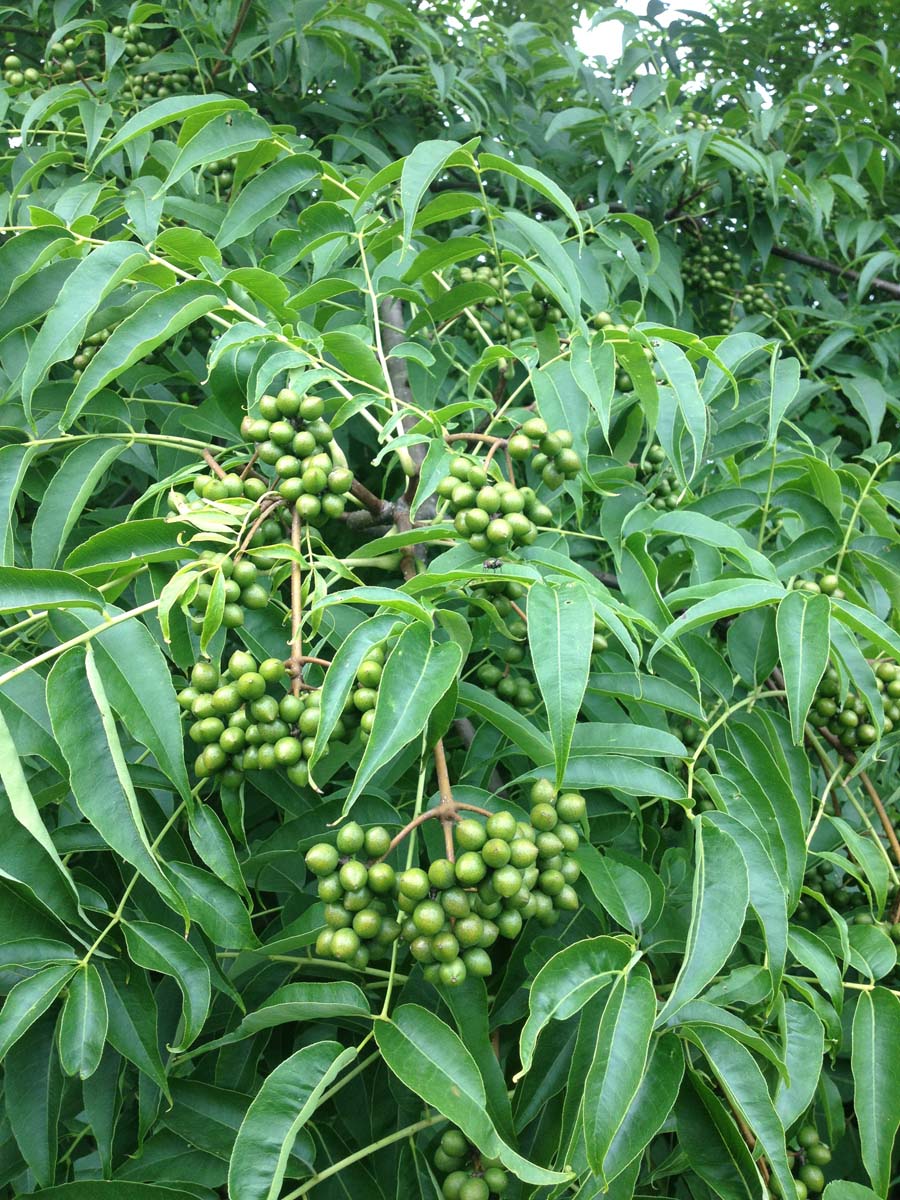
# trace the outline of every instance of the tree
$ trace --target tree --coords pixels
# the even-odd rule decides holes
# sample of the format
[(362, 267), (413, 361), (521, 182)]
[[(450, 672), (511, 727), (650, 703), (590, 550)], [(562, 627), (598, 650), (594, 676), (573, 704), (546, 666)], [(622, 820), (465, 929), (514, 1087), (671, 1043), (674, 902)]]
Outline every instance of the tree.
[(881, 9), (727, 6), (661, 27), (659, 4), (626, 25), (623, 57), (609, 65), (575, 49), (572, 6), (343, 3), (124, 6), (104, 1), (6, 10), (0, 351), (3, 391), (0, 724), (1, 1059), (5, 1062), (0, 1175), (10, 1194), (91, 1200), (297, 1200), (302, 1196), (542, 1197), (887, 1197), (896, 1185), (900, 1041), (898, 769), (900, 694), (897, 265), (896, 57)]

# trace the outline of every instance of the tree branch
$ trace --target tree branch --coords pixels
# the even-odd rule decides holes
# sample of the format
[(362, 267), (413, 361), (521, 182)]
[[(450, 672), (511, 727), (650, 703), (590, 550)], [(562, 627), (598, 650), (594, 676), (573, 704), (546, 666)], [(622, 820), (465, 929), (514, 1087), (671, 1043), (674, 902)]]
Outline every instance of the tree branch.
[[(811, 255), (784, 247), (774, 246), (771, 253), (775, 256), (854, 282), (860, 280), (860, 272), (850, 268), (843, 267), (826, 259)], [(875, 276), (869, 283), (870, 288), (882, 291), (896, 299), (900, 299), (900, 284), (895, 283)]]

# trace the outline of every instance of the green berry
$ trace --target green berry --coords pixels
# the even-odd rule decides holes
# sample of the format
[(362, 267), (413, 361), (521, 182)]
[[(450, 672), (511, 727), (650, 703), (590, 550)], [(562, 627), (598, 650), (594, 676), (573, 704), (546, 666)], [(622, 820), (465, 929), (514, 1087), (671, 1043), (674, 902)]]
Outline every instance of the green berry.
[(338, 831), (336, 841), (337, 848), (341, 854), (355, 854), (362, 850), (365, 842), (365, 835), (361, 826), (356, 822), (351, 821), (345, 825)]

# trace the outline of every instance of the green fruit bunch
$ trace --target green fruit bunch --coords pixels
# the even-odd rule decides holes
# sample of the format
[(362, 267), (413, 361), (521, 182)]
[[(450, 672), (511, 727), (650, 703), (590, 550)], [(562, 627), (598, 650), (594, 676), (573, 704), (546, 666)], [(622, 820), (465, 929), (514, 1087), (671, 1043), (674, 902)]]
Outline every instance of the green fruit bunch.
[[(515, 673), (491, 660), (481, 662), (476, 671), (476, 678), (483, 689), (521, 710), (532, 709), (536, 702), (536, 696), (530, 680), (526, 676)], [(514, 644), (504, 654), (520, 652), (524, 654), (521, 647)]]
[(709, 117), (702, 113), (692, 110), (687, 110), (679, 119), (679, 123), (683, 129), (697, 129), (701, 131), (707, 131), (711, 130), (715, 127)]
[(216, 160), (206, 165), (205, 172), (223, 189), (229, 188), (234, 181), (234, 172), (238, 164), (237, 156), (225, 159)]
[(678, 507), (678, 497), (676, 476), (672, 467), (666, 463), (665, 451), (659, 444), (653, 444), (648, 449), (642, 461), (636, 469), (636, 480), (641, 483), (650, 498), (653, 508), (661, 511), (672, 510)]
[(146, 63), (155, 54), (155, 47), (145, 40), (140, 25), (133, 23), (125, 25), (117, 25), (112, 28), (111, 32), (114, 37), (121, 38), (124, 42), (123, 58), (126, 65)]
[(300, 396), (290, 388), (284, 388), (276, 396), (264, 395), (260, 398), (260, 417), (245, 417), (241, 425), (242, 436), (257, 444), (258, 459), (274, 468), (276, 477), (274, 488), (286, 501), (294, 506), (304, 523), (317, 527), (343, 514), (347, 496), (355, 480), (351, 470), (335, 459), (332, 427), (323, 419), (324, 404), (321, 398), (310, 395)]
[(775, 315), (786, 302), (789, 296), (790, 289), (783, 275), (779, 275), (773, 280), (762, 283), (751, 283), (746, 285), (738, 292), (736, 297), (743, 306), (745, 313), (754, 314)]
[(550, 490), (555, 490), (566, 481), (574, 478), (580, 473), (583, 464), (579, 455), (572, 447), (573, 439), (570, 431), (563, 429), (550, 432), (545, 422), (538, 417), (528, 419), (522, 426), (519, 431), (510, 437), (508, 444), (510, 456), (514, 461), (527, 459), (531, 455), (531, 469), (541, 476), (542, 481)]
[(820, 1193), (825, 1189), (826, 1179), (822, 1168), (831, 1162), (832, 1155), (828, 1146), (822, 1142), (814, 1125), (803, 1125), (797, 1133), (797, 1142), (801, 1152), (795, 1162), (797, 1200), (806, 1200), (807, 1195)]
[(434, 1152), (433, 1161), (436, 1170), (445, 1175), (442, 1186), (443, 1200), (487, 1200), (491, 1195), (502, 1196), (508, 1187), (508, 1178), (499, 1161), (483, 1159), (477, 1150), (465, 1137), (459, 1129), (450, 1126), (443, 1134)]
[(686, 249), (682, 264), (682, 275), (685, 286), (694, 291), (694, 308), (702, 309), (705, 321), (717, 324), (720, 331), (727, 332), (733, 327), (734, 321), (732, 310), (734, 302), (734, 293), (739, 281), (741, 264), (739, 256), (728, 248), (722, 238), (707, 230), (700, 244), (693, 240)]
[(402, 938), (408, 945), (413, 958), (423, 966), (426, 981), (457, 987), (470, 975), (486, 978), (491, 972), (492, 966), (488, 951), (500, 934), (499, 924), (481, 914), (482, 906), (478, 894), (469, 892), (458, 882), (454, 864), (448, 859), (438, 859), (431, 863), (427, 871), (419, 867), (409, 868), (397, 877), (397, 901)]
[(386, 656), (386, 644), (379, 644), (371, 647), (357, 669), (355, 684), (347, 701), (346, 710), (359, 715), (359, 738), (364, 743), (368, 741), (374, 722), (378, 693)]
[(93, 332), (85, 337), (72, 359), (72, 365), (74, 369), (73, 378), (77, 381), (90, 361), (109, 338), (113, 332), (113, 328), (103, 328)]
[[(317, 879), (318, 896), (324, 903), (324, 917), (327, 927), (319, 934), (315, 946), (317, 956), (340, 961), (359, 969), (365, 968), (372, 957), (387, 953), (400, 935), (399, 923), (390, 915), (396, 883), (394, 868), (378, 860), (389, 851), (391, 840), (388, 831), (379, 825), (364, 831), (357, 822), (349, 822), (338, 831), (334, 844), (323, 842), (312, 846), (304, 858), (308, 869)], [(364, 863), (357, 856), (363, 854), (370, 860)]]
[(594, 623), (594, 632), (592, 640), (591, 657), (591, 669), (600, 671), (604, 666), (603, 656), (609, 647), (605, 623), (595, 614)]
[(47, 58), (38, 66), (24, 67), (20, 56), (14, 50), (5, 57), (3, 63), (3, 77), (10, 90), (16, 93), (29, 92), (35, 97), (39, 96), (42, 90), (57, 84), (73, 81), (79, 76), (96, 76), (101, 58), (101, 50), (90, 45), (90, 33), (86, 33), (81, 43), (74, 37), (68, 36), (50, 46)]
[(533, 544), (537, 537), (537, 525), (552, 522), (553, 512), (539, 500), (531, 487), (519, 488), (509, 481), (491, 479), (479, 461), (460, 456), (452, 461), (449, 474), (437, 484), (437, 495), (448, 502), (457, 532), (479, 553), (501, 554), (516, 546)]
[[(818, 686), (811, 710), (811, 720), (820, 727), (826, 727), (848, 748), (871, 745), (878, 739), (877, 728), (871, 723), (868, 702), (859, 694), (851, 691), (841, 700), (840, 676), (835, 668), (829, 664)], [(883, 708), (885, 733), (900, 725), (900, 668), (896, 663), (885, 660), (875, 666), (876, 684), (880, 692)]]
[(274, 658), (258, 663), (247, 651), (234, 651), (224, 672), (211, 662), (201, 661), (192, 668), (189, 685), (178, 693), (178, 704), (190, 719), (189, 738), (202, 748), (194, 764), (194, 773), (198, 779), (216, 777), (223, 786), (234, 788), (239, 786), (246, 770), (287, 767), (290, 780), (298, 785), (306, 782), (305, 764), (301, 778), (295, 768), (302, 756), (302, 745), (293, 730), (304, 704), (288, 693), (278, 698), (269, 692), (269, 688), (283, 689), (287, 674), (284, 662)]
[[(164, 99), (173, 95), (202, 92), (203, 88), (203, 78), (196, 72), (175, 71), (169, 72), (162, 72), (154, 70), (136, 74), (128, 78), (122, 88), (134, 101)], [(136, 43), (141, 51), (140, 56), (132, 61), (138, 63), (148, 61), (154, 52), (153, 47), (144, 42)]]
[(809, 580), (796, 579), (793, 585), (796, 590), (801, 590), (816, 594), (824, 594), (839, 600), (844, 599), (846, 594), (840, 586), (840, 580), (838, 575), (833, 573), (825, 573), (815, 581)]
[(224, 606), (221, 623), (226, 629), (237, 628), (244, 624), (246, 610), (261, 610), (267, 606), (271, 598), (271, 592), (265, 576), (258, 565), (250, 557), (237, 555), (233, 557), (211, 551), (203, 551), (199, 557), (199, 563), (209, 565), (210, 574), (202, 578), (190, 603), (195, 627), (198, 632), (202, 629), (204, 617), (214, 593), (220, 590), (224, 595)]
[(525, 312), (537, 332), (548, 326), (555, 326), (563, 321), (563, 313), (548, 290), (539, 282), (535, 282), (531, 288), (530, 299), (525, 304)]

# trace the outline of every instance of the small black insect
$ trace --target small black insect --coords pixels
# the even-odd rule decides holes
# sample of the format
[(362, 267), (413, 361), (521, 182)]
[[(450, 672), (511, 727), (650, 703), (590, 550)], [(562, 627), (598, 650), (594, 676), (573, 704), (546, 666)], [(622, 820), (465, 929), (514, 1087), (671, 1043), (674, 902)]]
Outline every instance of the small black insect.
[(503, 561), (498, 558), (491, 558), (484, 561), (482, 565), (484, 570), (493, 571), (501, 569), (503, 565)]

